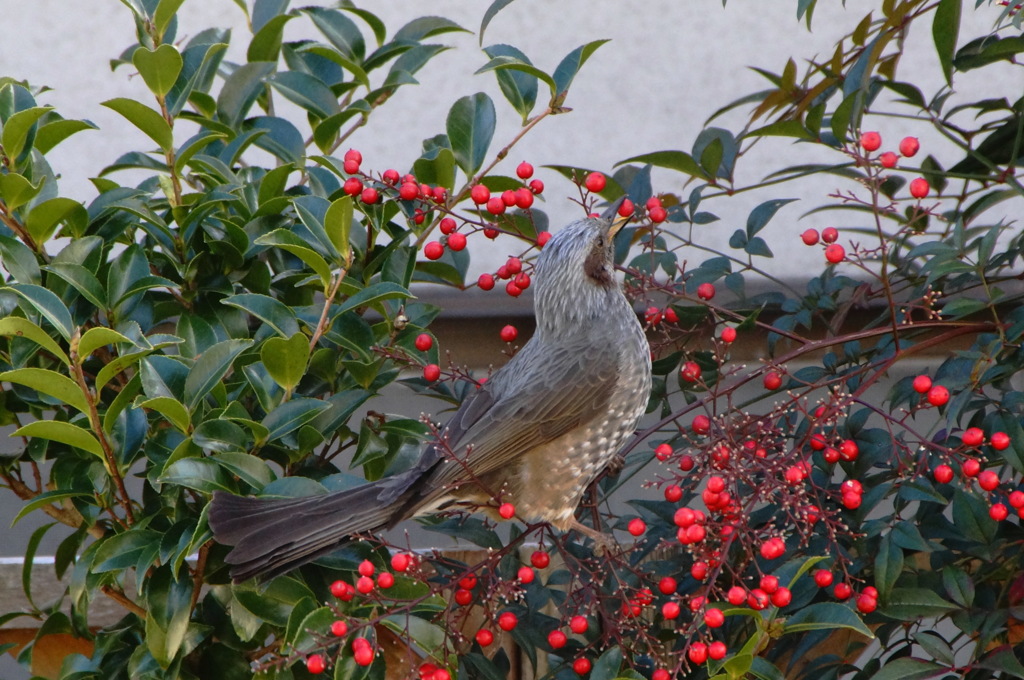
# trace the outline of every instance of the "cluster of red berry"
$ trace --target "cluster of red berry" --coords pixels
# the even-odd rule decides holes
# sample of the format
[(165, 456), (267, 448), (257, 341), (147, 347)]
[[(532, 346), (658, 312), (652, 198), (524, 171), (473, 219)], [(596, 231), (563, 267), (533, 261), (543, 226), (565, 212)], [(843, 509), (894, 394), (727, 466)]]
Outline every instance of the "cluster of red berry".
[[(882, 137), (878, 132), (870, 131), (862, 134), (859, 141), (861, 148), (868, 153), (872, 153), (878, 150), (882, 144)], [(909, 189), (911, 196), (919, 200), (927, 197), (930, 190), (930, 186), (927, 180), (921, 176), (910, 181)], [(909, 158), (915, 156), (921, 147), (918, 138), (907, 136), (900, 141), (898, 148), (903, 157)], [(890, 169), (895, 168), (901, 156), (892, 151), (885, 151), (877, 157), (877, 161), (883, 168)]]

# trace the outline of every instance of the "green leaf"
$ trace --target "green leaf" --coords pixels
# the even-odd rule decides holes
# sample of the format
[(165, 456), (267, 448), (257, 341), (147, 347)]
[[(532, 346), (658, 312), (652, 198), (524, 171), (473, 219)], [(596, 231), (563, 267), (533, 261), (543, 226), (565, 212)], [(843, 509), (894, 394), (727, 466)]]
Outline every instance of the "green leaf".
[(903, 657), (891, 661), (871, 677), (870, 680), (925, 680), (938, 677), (938, 672), (949, 668), (933, 662), (907, 657)]
[(267, 371), (275, 382), (290, 393), (294, 389), (305, 374), (310, 352), (309, 340), (303, 333), (296, 333), (289, 338), (274, 337), (266, 340), (261, 349), (261, 358)]
[(250, 293), (229, 296), (221, 300), (221, 303), (243, 310), (262, 320), (270, 327), (281, 336), (287, 338), (299, 332), (299, 326), (294, 310), (277, 299), (265, 295)]
[(135, 100), (126, 98), (116, 98), (102, 102), (102, 105), (113, 110), (121, 115), (152, 139), (163, 151), (168, 152), (173, 148), (173, 134), (170, 126), (160, 113)]
[(153, 14), (153, 23), (158, 37), (162, 38), (184, 0), (160, 0)]
[(331, 278), (331, 269), (325, 259), (318, 253), (307, 246), (305, 242), (289, 230), (281, 228), (275, 230), (256, 239), (254, 243), (258, 245), (279, 247), (295, 255), (311, 268), (319, 276), (325, 290), (330, 286)]
[(69, 284), (90, 303), (99, 310), (107, 310), (106, 294), (102, 284), (90, 270), (81, 265), (61, 262), (43, 266), (44, 270), (53, 274)]
[(954, 565), (949, 565), (942, 568), (942, 578), (944, 587), (947, 594), (961, 607), (968, 608), (973, 605), (975, 594), (975, 587), (970, 575), (965, 572), (962, 568)]
[(334, 316), (339, 316), (344, 313), (360, 307), (370, 306), (387, 299), (403, 299), (414, 298), (409, 290), (393, 282), (380, 282), (367, 287), (350, 297), (332, 311)]
[(829, 602), (823, 602), (806, 606), (785, 620), (783, 628), (783, 633), (789, 633), (813, 630), (827, 630), (839, 628), (849, 629), (870, 638), (875, 636), (866, 626), (857, 614), (848, 607), (839, 603)]
[(889, 597), (879, 611), (890, 618), (907, 621), (925, 618), (939, 617), (957, 608), (954, 604), (945, 600), (933, 590), (926, 588), (894, 588)]
[(780, 208), (799, 199), (774, 199), (762, 203), (753, 209), (748, 217), (746, 225), (746, 234), (748, 238), (752, 238), (761, 230), (766, 226)]
[(347, 266), (351, 259), (350, 235), (354, 211), (354, 204), (352, 198), (348, 196), (344, 196), (332, 202), (324, 217), (324, 228), (331, 242), (339, 253)]
[(126, 343), (131, 345), (135, 345), (129, 338), (118, 332), (110, 328), (98, 326), (88, 329), (81, 337), (78, 344), (78, 363), (80, 364), (86, 360), (95, 350), (107, 345)]
[(939, 0), (933, 20), (932, 33), (937, 55), (947, 84), (952, 85), (952, 71), (961, 18), (961, 0)]
[(468, 177), (473, 177), (483, 164), (495, 130), (496, 120), (496, 111), (492, 100), (484, 93), (459, 98), (450, 109), (446, 123), (446, 130), (457, 164)]
[(496, 14), (514, 1), (512, 0), (494, 0), (487, 9), (481, 22), (480, 28), (478, 32), (480, 44), (482, 45), (483, 37), (487, 27)]
[(324, 120), (338, 111), (337, 99), (329, 88), (320, 80), (311, 75), (295, 71), (279, 72), (267, 80), (269, 83), (286, 98), (313, 115)]
[(708, 178), (707, 174), (690, 154), (677, 150), (664, 150), (635, 156), (616, 163), (616, 167), (631, 163), (643, 163), (678, 171), (695, 177)]
[(191, 424), (191, 418), (187, 409), (178, 401), (172, 397), (156, 397), (151, 399), (136, 401), (135, 406), (138, 408), (145, 408), (155, 411), (161, 415), (177, 429), (184, 434), (188, 434)]
[(11, 284), (8, 288), (16, 293), (23, 301), (49, 321), (65, 340), (69, 342), (74, 330), (74, 324), (70, 312), (61, 300), (52, 292), (40, 286), (29, 284)]
[(98, 394), (106, 384), (116, 375), (154, 351), (154, 349), (147, 349), (139, 351), (121, 355), (115, 358), (104, 365), (97, 374), (94, 380), (94, 388)]
[(64, 421), (35, 421), (20, 428), (11, 434), (12, 437), (37, 437), (62, 443), (91, 453), (105, 461), (100, 443), (92, 433), (85, 429)]
[(92, 498), (93, 494), (89, 492), (77, 491), (53, 490), (44, 492), (34, 497), (23, 505), (11, 523), (12, 527), (25, 516), (42, 506), (72, 498), (81, 497)]
[(198, 405), (222, 378), (228, 373), (235, 358), (252, 344), (252, 340), (246, 339), (232, 339), (217, 343), (205, 350), (196, 360), (189, 372), (184, 386), (185, 402), (190, 410), (194, 411)]
[(37, 132), (35, 142), (35, 148), (41, 153), (45, 155), (61, 142), (78, 132), (89, 129), (99, 129), (89, 121), (83, 120), (60, 119), (42, 125)]
[(60, 223), (67, 223), (71, 228), (71, 232), (75, 235), (80, 235), (84, 233), (88, 220), (88, 213), (82, 204), (75, 200), (64, 197), (56, 197), (40, 203), (33, 207), (26, 220), (25, 225), (29, 233), (37, 244), (42, 244), (49, 240)]
[(0, 319), (0, 335), (7, 336), (23, 337), (34, 342), (48, 352), (59, 359), (66, 365), (70, 366), (70, 359), (55, 341), (39, 326), (25, 318), (13, 316), (8, 316)]
[(6, 204), (9, 210), (16, 210), (30, 201), (41, 191), (44, 183), (44, 178), (40, 178), (38, 184), (34, 185), (24, 176), (13, 172), (0, 175), (0, 196)]
[(285, 25), (297, 15), (285, 13), (273, 17), (259, 28), (251, 41), (247, 50), (247, 62), (275, 62), (279, 59)]
[(53, 108), (45, 106), (24, 109), (13, 114), (4, 121), (0, 142), (3, 146), (5, 155), (13, 160), (21, 156), (36, 125), (40, 118)]
[(147, 555), (151, 554), (155, 557), (159, 551), (159, 546), (162, 534), (156, 531), (145, 529), (134, 529), (110, 536), (102, 541), (95, 552), (90, 570), (97, 573), (125, 570), (134, 567)]
[(474, 73), (479, 74), (494, 70), (507, 70), (520, 72), (544, 82), (548, 86), (553, 100), (556, 92), (556, 84), (552, 76), (527, 61), (512, 54), (498, 54)]
[(886, 601), (893, 587), (903, 570), (904, 558), (902, 549), (893, 543), (892, 535), (888, 534), (881, 539), (878, 550), (875, 556), (875, 576), (874, 583), (878, 589), (881, 600)]
[(169, 566), (165, 565), (152, 572), (145, 584), (145, 600), (148, 604), (145, 625), (145, 643), (150, 653), (160, 666), (165, 669), (170, 667), (185, 641), (191, 616), (191, 602), (193, 587), (193, 580), (182, 575), (176, 577)]
[(253, 488), (261, 489), (276, 479), (269, 465), (259, 457), (248, 453), (238, 452), (223, 452), (215, 455), (212, 459), (231, 473)]
[(183, 63), (182, 57), (175, 45), (163, 44), (154, 50), (150, 50), (143, 47), (136, 49), (132, 56), (132, 62), (152, 93), (158, 97), (163, 97), (169, 92), (175, 83), (182, 69)]
[(330, 403), (318, 399), (306, 398), (297, 398), (288, 401), (277, 407), (266, 416), (261, 423), (269, 432), (267, 441), (275, 441), (297, 430), (314, 419), (320, 413), (331, 407)]
[(79, 386), (71, 379), (57, 372), (39, 368), (21, 368), (0, 373), (0, 380), (23, 385), (71, 406), (86, 414), (89, 412), (89, 405)]
[(225, 469), (209, 458), (186, 457), (175, 461), (168, 466), (159, 477), (159, 481), (164, 484), (172, 484), (189, 488), (206, 493), (211, 493), (219, 490), (231, 492), (235, 491)]
[(552, 76), (555, 86), (553, 102), (555, 106), (560, 106), (564, 99), (573, 80), (582, 66), (597, 49), (610, 40), (604, 39), (589, 42), (575, 49), (563, 58), (554, 71)]
[(397, 42), (407, 41), (414, 42), (420, 42), (429, 37), (451, 32), (470, 32), (456, 23), (443, 17), (435, 16), (423, 16), (409, 22), (397, 31), (393, 39)]
[(613, 680), (618, 677), (622, 666), (623, 658), (623, 652), (621, 647), (617, 645), (612, 645), (595, 661), (590, 676), (590, 680)]
[(239, 67), (227, 77), (217, 99), (218, 117), (225, 123), (233, 128), (238, 126), (255, 100), (264, 89), (264, 81), (276, 68), (276, 62), (252, 62)]

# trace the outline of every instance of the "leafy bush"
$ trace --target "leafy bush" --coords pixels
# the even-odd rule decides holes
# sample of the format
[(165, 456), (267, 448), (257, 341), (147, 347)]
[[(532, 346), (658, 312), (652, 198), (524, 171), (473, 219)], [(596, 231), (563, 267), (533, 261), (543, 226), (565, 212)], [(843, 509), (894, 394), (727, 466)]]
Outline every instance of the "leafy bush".
[[(571, 83), (602, 40), (583, 44), (547, 74), (511, 45), (485, 47), (480, 72), (495, 75), (523, 130), (498, 153), (491, 150), (498, 106), (484, 93), (461, 97), (408, 173), (367, 165), (345, 142), (443, 49), (430, 40), (463, 27), (447, 19), (423, 17), (392, 32), (372, 12), (349, 6), (287, 10), (287, 3), (256, 0), (245, 64), (226, 62), (227, 33), (211, 29), (175, 44), (177, 0), (129, 0), (139, 37), (116, 62), (138, 70), (153, 99), (105, 101), (155, 145), (119, 158), (94, 181), (98, 195), (87, 207), (60, 195), (45, 153), (89, 125), (37, 104), (30, 86), (6, 78), (0, 88), (0, 235), (4, 417), (25, 444), (19, 457), (2, 461), (3, 484), (25, 502), (20, 515), (42, 512), (72, 529), (56, 551), (56, 574), (70, 574), (65, 604), (0, 615), (0, 623), (28, 614), (40, 621), (39, 637), (66, 631), (95, 639), (95, 655), (68, 657), (65, 677), (304, 677), (332, 667), (335, 677), (501, 677), (512, 672), (511, 639), (539, 675), (638, 677), (1021, 677), (1023, 394), (1015, 377), (1022, 366), (1020, 183), (1015, 173), (1024, 149), (1024, 103), (1017, 83), (993, 77), (982, 101), (951, 103), (962, 73), (1011, 65), (1024, 49), (1016, 7), (981, 4), (996, 22), (990, 33), (965, 42), (957, 35), (962, 2), (885, 1), (823, 60), (764, 74), (771, 86), (723, 109), (752, 108), (740, 132), (709, 126), (690, 149), (637, 154), (612, 173), (555, 165), (545, 180), (577, 182), (582, 210), (627, 194), (635, 220), (616, 240), (628, 293), (647, 313), (656, 377), (649, 408), (655, 422), (625, 450), (626, 467), (601, 479), (580, 516), (601, 531), (618, 531), (623, 548), (602, 552), (542, 525), (511, 525), (506, 538), (478, 516), (438, 517), (427, 525), (488, 550), (473, 561), (365, 541), (265, 585), (232, 585), (205, 516), (210, 493), (304, 496), (357, 483), (337, 462), (344, 452), (369, 480), (406, 468), (435, 426), (406, 416), (353, 415), (394, 382), (457, 404), (473, 378), (444, 361), (427, 328), (440, 311), (411, 297), (412, 284), (428, 283), (517, 295), (529, 287), (533, 257), (546, 239), (542, 181), (504, 158), (517, 140), (563, 108)], [(774, 254), (762, 230), (791, 200), (779, 197), (757, 205), (724, 250), (691, 265), (722, 202), (810, 176), (830, 194), (813, 216), (843, 217), (845, 227), (805, 230), (807, 280), (780, 280), (759, 266)], [(751, 147), (775, 137), (800, 141), (832, 160), (776, 170), (755, 186), (739, 185), (735, 170)], [(931, 30), (947, 86), (929, 94), (899, 74), (900, 43), (911, 29)], [(870, 131), (884, 118), (929, 125), (960, 153), (943, 161), (909, 136), (896, 145)], [(498, 271), (470, 277), (466, 239), (499, 238), (515, 256)], [(629, 500), (629, 513), (608, 514), (602, 501), (637, 474), (658, 492)], [(126, 608), (120, 623), (91, 632), (89, 602), (110, 597)], [(284, 43), (283, 28), (294, 19), (307, 23), (311, 39)], [(273, 114), (282, 99), (305, 111), (301, 125)], [(758, 343), (754, 366), (732, 359), (736, 343)], [(148, 173), (136, 187), (114, 181), (127, 168)], [(911, 361), (939, 356), (949, 355), (922, 371)], [(25, 547), (31, 561), (48, 524)], [(490, 7), (482, 32), (508, 0)], [(809, 24), (814, 1), (797, 4)]]

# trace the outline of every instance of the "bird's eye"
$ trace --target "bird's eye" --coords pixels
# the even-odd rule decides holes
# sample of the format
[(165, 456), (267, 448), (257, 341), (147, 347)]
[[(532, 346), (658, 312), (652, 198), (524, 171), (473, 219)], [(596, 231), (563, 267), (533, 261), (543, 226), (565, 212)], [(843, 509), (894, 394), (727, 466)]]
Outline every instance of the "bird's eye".
[(598, 248), (603, 248), (605, 245), (605, 241), (603, 236), (598, 236), (596, 240), (596, 244)]

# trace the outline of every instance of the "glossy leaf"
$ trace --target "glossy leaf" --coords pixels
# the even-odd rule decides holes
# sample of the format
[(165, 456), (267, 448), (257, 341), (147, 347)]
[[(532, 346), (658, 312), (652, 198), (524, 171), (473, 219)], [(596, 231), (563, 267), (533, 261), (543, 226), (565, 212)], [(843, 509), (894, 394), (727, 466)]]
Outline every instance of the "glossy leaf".
[(77, 383), (69, 378), (54, 371), (38, 368), (21, 368), (0, 373), (0, 380), (25, 386), (71, 406), (83, 413), (89, 413), (89, 405), (81, 389)]
[(28, 310), (37, 312), (51, 324), (61, 335), (65, 340), (69, 341), (74, 331), (74, 323), (66, 306), (54, 293), (40, 286), (29, 284), (15, 284), (6, 286), (21, 298)]
[(851, 630), (870, 638), (874, 636), (856, 613), (847, 606), (832, 602), (821, 602), (801, 608), (792, 615), (786, 618), (783, 628), (785, 634), (813, 630), (825, 630), (843, 628)]
[(140, 400), (135, 403), (135, 407), (149, 409), (155, 411), (165, 418), (176, 428), (183, 434), (187, 434), (191, 426), (191, 419), (188, 411), (180, 401), (168, 396), (163, 397), (157, 397), (150, 399)]
[(30, 212), (25, 222), (26, 229), (37, 244), (42, 244), (49, 240), (59, 224), (64, 223), (68, 224), (71, 233), (77, 235), (84, 233), (88, 217), (86, 210), (78, 201), (64, 197), (55, 197), (35, 205)]
[(294, 311), (287, 305), (274, 298), (264, 295), (249, 293), (244, 293), (224, 298), (220, 303), (244, 310), (263, 321), (277, 333), (284, 338), (290, 337), (299, 332), (299, 325)]
[(492, 100), (484, 93), (477, 94), (461, 98), (450, 109), (446, 123), (446, 130), (457, 163), (466, 175), (472, 177), (482, 166), (495, 131), (496, 113)]
[(932, 23), (932, 33), (936, 51), (942, 71), (948, 84), (952, 85), (953, 60), (955, 55), (960, 25), (961, 9), (961, 0), (939, 0)]
[(871, 676), (870, 680), (925, 680), (937, 677), (938, 671), (943, 671), (946, 667), (936, 663), (909, 657), (904, 657), (890, 661), (878, 672)]
[(190, 370), (184, 386), (185, 403), (191, 411), (195, 410), (200, 401), (207, 396), (216, 384), (228, 373), (235, 358), (252, 344), (251, 340), (244, 339), (240, 340), (226, 340), (218, 343), (207, 349), (197, 358), (195, 363)]
[(124, 98), (118, 98), (104, 101), (103, 105), (117, 112), (153, 140), (162, 150), (167, 151), (171, 150), (173, 146), (173, 137), (171, 127), (163, 117), (158, 112), (135, 100)]
[(553, 72), (552, 77), (554, 84), (554, 98), (559, 106), (567, 93), (572, 82), (584, 64), (597, 49), (609, 41), (605, 39), (592, 41), (578, 47), (565, 56)]
[(52, 107), (33, 107), (16, 112), (4, 121), (0, 140), (7, 158), (17, 159), (26, 149), (29, 139), (34, 133), (35, 127), (42, 116), (51, 111)]
[(35, 343), (52, 355), (56, 357), (66, 365), (70, 365), (70, 359), (55, 341), (39, 326), (24, 318), (15, 316), (8, 316), (0, 319), (0, 335), (24, 337)]
[(293, 391), (305, 374), (310, 354), (309, 339), (303, 334), (297, 332), (290, 337), (276, 337), (266, 340), (261, 349), (261, 358), (267, 371), (277, 384), (289, 392)]
[(182, 56), (175, 46), (168, 44), (163, 44), (154, 50), (141, 47), (133, 53), (132, 62), (152, 93), (159, 97), (166, 95), (175, 83), (182, 69), (183, 63)]
[(91, 453), (103, 459), (104, 455), (100, 443), (92, 433), (85, 429), (64, 421), (36, 421), (23, 426), (14, 432), (10, 436), (31, 437), (37, 437), (65, 444)]

